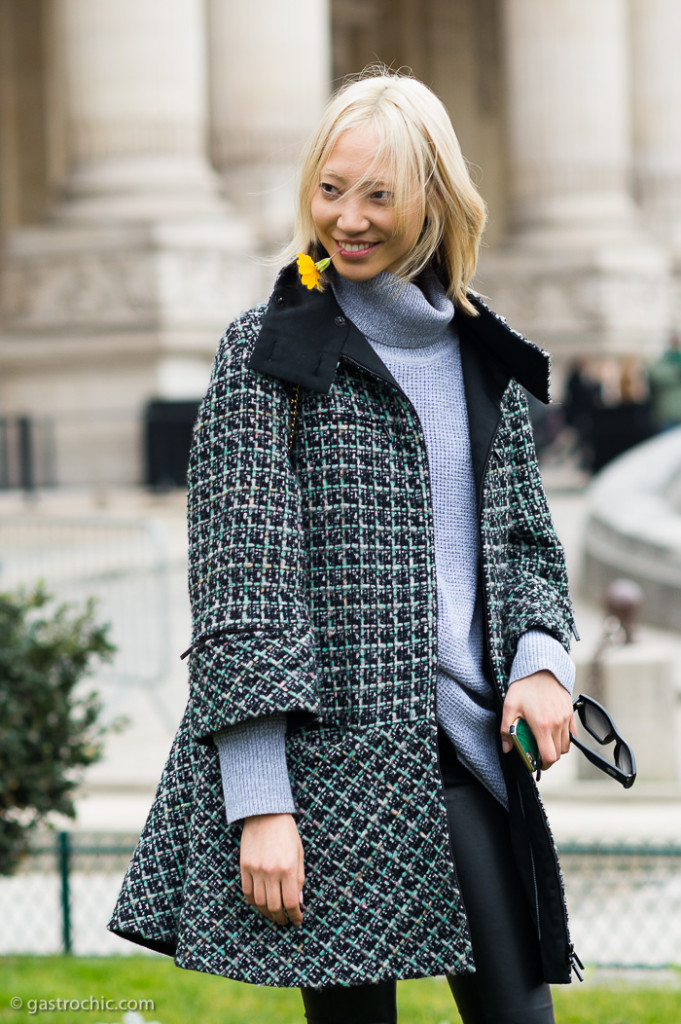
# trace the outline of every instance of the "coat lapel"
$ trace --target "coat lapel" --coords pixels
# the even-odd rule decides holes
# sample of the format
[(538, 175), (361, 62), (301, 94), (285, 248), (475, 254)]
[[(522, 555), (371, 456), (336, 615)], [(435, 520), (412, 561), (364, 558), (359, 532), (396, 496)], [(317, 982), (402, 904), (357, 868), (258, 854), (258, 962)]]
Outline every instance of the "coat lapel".
[(507, 379), (513, 378), (544, 404), (550, 403), (550, 354), (510, 327), (503, 317), (494, 312), (475, 294), (469, 292), (468, 296), (480, 314), (476, 317), (467, 317), (457, 312), (457, 324), (461, 325), (463, 319), (472, 335), (482, 344), (490, 356), (497, 360), (507, 374)]
[(489, 452), (501, 417), (501, 402), (510, 378), (498, 361), (490, 358), (486, 350), (478, 343), (474, 333), (468, 328), (471, 317), (461, 318), (458, 326), (462, 367), (471, 445), (471, 455), (478, 506), (480, 507), (483, 481)]
[(391, 375), (358, 329), (345, 317), (330, 287), (321, 292), (304, 288), (300, 282), (296, 266), (291, 264), (283, 270), (279, 276), (265, 312), (261, 329), (248, 364), (250, 368), (285, 381), (301, 385), (314, 391), (328, 393), (333, 383), (340, 358), (344, 350), (354, 353), (354, 359), (364, 365), (366, 361), (371, 361), (373, 371), (392, 380)]
[(545, 404), (550, 401), (550, 359), (549, 354), (510, 328), (503, 319), (486, 306), (477, 296), (469, 295), (479, 313), (478, 318), (457, 313), (456, 321), (458, 329), (471, 442), (471, 453), (478, 505), (481, 507), (483, 481), (488, 457), (501, 415), (501, 402), (509, 381), (513, 378)]

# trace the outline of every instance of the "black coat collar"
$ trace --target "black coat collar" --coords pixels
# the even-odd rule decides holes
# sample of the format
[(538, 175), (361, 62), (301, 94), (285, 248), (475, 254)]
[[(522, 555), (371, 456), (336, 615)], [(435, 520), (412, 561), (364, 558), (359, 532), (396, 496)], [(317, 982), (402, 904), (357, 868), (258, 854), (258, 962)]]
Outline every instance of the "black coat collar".
[[(364, 336), (343, 313), (330, 287), (322, 292), (307, 289), (301, 284), (296, 265), (292, 263), (280, 273), (265, 313), (261, 330), (249, 362), (250, 368), (285, 381), (298, 384), (319, 392), (328, 392), (332, 385), (340, 358), (345, 355), (392, 384), (397, 383)], [(499, 394), (512, 377), (542, 402), (549, 402), (550, 355), (509, 327), (502, 318), (494, 313), (475, 295), (470, 295), (479, 315), (474, 318), (457, 309), (456, 324), (461, 343), (465, 377), (474, 376), (484, 391)]]

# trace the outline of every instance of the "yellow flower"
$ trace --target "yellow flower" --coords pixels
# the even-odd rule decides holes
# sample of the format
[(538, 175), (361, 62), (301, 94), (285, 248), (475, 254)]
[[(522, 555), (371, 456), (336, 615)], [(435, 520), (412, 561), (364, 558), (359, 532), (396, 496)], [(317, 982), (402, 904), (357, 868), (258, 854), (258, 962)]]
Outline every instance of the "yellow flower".
[(331, 258), (327, 257), (315, 263), (310, 255), (298, 252), (297, 263), (302, 283), (305, 287), (311, 290), (315, 288), (321, 291), (320, 284), (320, 275), (330, 264)]

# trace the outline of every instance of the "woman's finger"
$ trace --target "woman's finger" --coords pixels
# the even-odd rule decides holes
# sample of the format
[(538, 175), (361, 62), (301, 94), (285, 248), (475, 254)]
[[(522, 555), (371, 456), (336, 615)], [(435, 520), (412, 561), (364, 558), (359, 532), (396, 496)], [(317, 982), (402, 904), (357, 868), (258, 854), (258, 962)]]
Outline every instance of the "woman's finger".
[(254, 899), (253, 895), (254, 889), (254, 885), (253, 878), (250, 872), (248, 871), (242, 866), (241, 869), (241, 881), (242, 891), (247, 902), (252, 905), (254, 904)]
[(560, 737), (555, 737), (553, 733), (546, 734), (542, 733), (537, 738), (541, 761), (543, 770), (547, 770), (560, 759)]
[(266, 892), (267, 909), (269, 918), (276, 923), (282, 925), (287, 922), (282, 903), (281, 884), (278, 876), (268, 877), (265, 882)]
[(265, 918), (270, 919), (270, 912), (268, 906), (268, 896), (265, 881), (262, 875), (256, 874), (254, 877), (254, 884), (253, 905)]
[(299, 876), (298, 872), (292, 872), (282, 879), (281, 891), (284, 908), (287, 916), (291, 923), (297, 926), (302, 925), (302, 918), (301, 897), (302, 887), (299, 883)]

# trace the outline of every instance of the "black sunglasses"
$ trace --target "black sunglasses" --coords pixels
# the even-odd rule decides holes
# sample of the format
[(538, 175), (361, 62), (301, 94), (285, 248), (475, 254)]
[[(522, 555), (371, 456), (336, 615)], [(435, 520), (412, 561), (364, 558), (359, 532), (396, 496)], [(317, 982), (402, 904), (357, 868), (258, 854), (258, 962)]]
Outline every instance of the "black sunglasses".
[(633, 752), (628, 744), (618, 732), (610, 715), (596, 700), (581, 694), (573, 704), (574, 710), (578, 713), (581, 723), (587, 731), (599, 744), (604, 745), (614, 741), (613, 763), (600, 755), (584, 744), (571, 733), (571, 741), (593, 765), (616, 780), (626, 789), (632, 786), (636, 777), (636, 767)]

